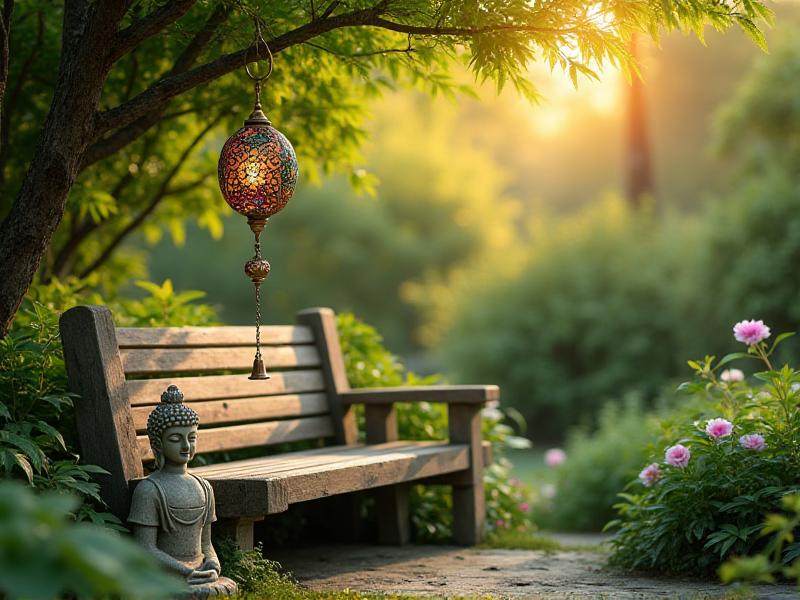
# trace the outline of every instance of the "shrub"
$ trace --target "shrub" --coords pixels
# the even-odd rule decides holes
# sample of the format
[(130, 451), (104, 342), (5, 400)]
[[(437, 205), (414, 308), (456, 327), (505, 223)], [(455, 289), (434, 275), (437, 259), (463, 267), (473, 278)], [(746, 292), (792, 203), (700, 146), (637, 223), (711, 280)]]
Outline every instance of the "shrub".
[(685, 269), (697, 244), (691, 229), (668, 219), (658, 223), (648, 214), (635, 215), (618, 200), (610, 200), (579, 216), (548, 224), (535, 232), (529, 264), (510, 281), (495, 276), (489, 285), (460, 296), (451, 325), (441, 344), (446, 365), (460, 377), (499, 383), (506, 400), (523, 414), (536, 435), (558, 438), (583, 415), (593, 415), (608, 401), (634, 389), (653, 396), (678, 369), (685, 344), (692, 344), (690, 310), (684, 310), (692, 292)]
[(539, 499), (534, 504), (533, 520), (544, 529), (562, 531), (598, 531), (616, 515), (612, 506), (616, 503), (619, 490), (638, 473), (648, 453), (647, 445), (658, 432), (658, 421), (655, 413), (646, 410), (640, 397), (632, 394), (620, 402), (609, 402), (599, 412), (597, 429), (593, 431), (586, 427), (573, 428), (567, 436), (565, 462), (555, 468), (552, 476), (539, 485)]
[[(769, 332), (762, 329), (759, 337), (746, 339), (741, 332), (739, 324), (736, 337), (748, 343), (748, 352), (729, 355), (717, 362), (713, 356), (690, 362), (697, 379), (682, 386), (687, 392), (705, 398), (704, 417), (691, 424), (668, 423), (658, 446), (665, 455), (651, 454), (652, 463), (640, 476), (641, 482), (631, 484), (619, 507), (619, 518), (608, 525), (618, 530), (613, 540), (612, 563), (629, 568), (643, 568), (666, 572), (711, 574), (726, 558), (757, 553), (774, 544), (774, 538), (760, 536), (764, 513), (780, 509), (783, 497), (798, 490), (800, 422), (800, 373), (787, 365), (775, 370), (772, 364), (776, 347), (786, 336), (778, 336), (770, 347), (762, 338)], [(719, 372), (733, 360), (754, 358), (762, 362), (767, 370), (753, 374), (758, 385), (738, 380), (744, 375)], [(800, 542), (786, 546), (783, 558), (788, 561), (800, 551)]]
[(72, 517), (79, 508), (81, 500), (68, 494), (51, 492), (36, 495), (17, 482), (6, 481), (0, 483), (0, 597), (48, 600), (66, 595), (79, 598), (96, 598), (114, 596), (129, 598), (169, 598), (186, 589), (183, 582), (164, 573), (151, 557), (135, 543), (112, 531), (93, 524), (72, 522)]

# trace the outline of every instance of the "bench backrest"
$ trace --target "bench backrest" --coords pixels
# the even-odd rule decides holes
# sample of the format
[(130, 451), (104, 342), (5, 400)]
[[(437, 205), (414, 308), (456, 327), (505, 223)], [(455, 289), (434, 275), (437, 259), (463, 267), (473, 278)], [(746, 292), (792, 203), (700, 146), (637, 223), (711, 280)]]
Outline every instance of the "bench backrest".
[(339, 403), (338, 392), (349, 390), (333, 312), (329, 309), (311, 309), (298, 314), (298, 325), (262, 327), (262, 355), (271, 380), (248, 380), (254, 353), (254, 327), (115, 328), (108, 308), (80, 305), (64, 313), (60, 322), (70, 388), (82, 398), (75, 400), (79, 440), (84, 462), (100, 465), (112, 474), (101, 484), (105, 499), (118, 516), (127, 511), (127, 482), (144, 474), (143, 466), (153, 459), (145, 431), (147, 417), (168, 385), (176, 384), (184, 394), (186, 403), (200, 415), (201, 427), (198, 446), (200, 454), (328, 437), (343, 445), (356, 443), (355, 417)]

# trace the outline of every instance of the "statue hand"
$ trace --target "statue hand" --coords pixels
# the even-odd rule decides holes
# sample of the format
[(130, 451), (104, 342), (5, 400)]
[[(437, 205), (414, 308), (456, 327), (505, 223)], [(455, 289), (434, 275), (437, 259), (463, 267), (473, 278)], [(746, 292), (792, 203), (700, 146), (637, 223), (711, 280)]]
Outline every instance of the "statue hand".
[(204, 570), (197, 569), (191, 572), (187, 578), (187, 582), (192, 585), (211, 583), (218, 579), (218, 575), (216, 571), (212, 569)]
[(211, 559), (206, 559), (198, 569), (198, 570), (202, 571), (209, 570), (213, 570), (219, 575), (221, 571), (221, 566), (217, 560)]

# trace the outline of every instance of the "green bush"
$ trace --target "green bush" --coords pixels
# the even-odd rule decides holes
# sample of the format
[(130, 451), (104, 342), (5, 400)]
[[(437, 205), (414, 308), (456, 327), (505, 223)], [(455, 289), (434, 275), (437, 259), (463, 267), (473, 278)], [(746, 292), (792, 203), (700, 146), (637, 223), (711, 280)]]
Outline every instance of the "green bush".
[(108, 529), (89, 523), (74, 523), (72, 517), (80, 508), (80, 499), (69, 494), (49, 492), (36, 495), (29, 489), (17, 482), (6, 481), (0, 484), (0, 596), (10, 599), (48, 600), (59, 597), (96, 598), (113, 596), (128, 598), (170, 598), (186, 589), (184, 582), (164, 573), (151, 557), (135, 543)]
[[(696, 373), (696, 380), (681, 387), (698, 398), (697, 405), (706, 407), (699, 420), (666, 423), (663, 436), (656, 445), (660, 453), (651, 454), (650, 479), (640, 475), (641, 483), (631, 483), (622, 503), (618, 505), (619, 518), (608, 525), (618, 530), (613, 540), (612, 563), (631, 569), (650, 569), (662, 572), (711, 574), (728, 557), (755, 554), (769, 547), (775, 540), (761, 535), (764, 515), (780, 509), (782, 498), (799, 490), (800, 456), (800, 373), (787, 365), (779, 369), (773, 369), (774, 349), (784, 336), (777, 336), (771, 349), (763, 342), (748, 346), (748, 353), (731, 354), (717, 362), (711, 356), (689, 363)], [(725, 380), (719, 371), (734, 359), (761, 359), (766, 370), (753, 374), (758, 384)], [(792, 562), (800, 552), (800, 542), (786, 546), (782, 559)], [(670, 460), (669, 453), (687, 448), (691, 453), (687, 463)], [(760, 447), (748, 449), (744, 435), (764, 436), (750, 440)], [(712, 429), (711, 419), (717, 419), (718, 432)], [(668, 446), (667, 454), (659, 454)]]
[(553, 476), (540, 486), (538, 501), (534, 503), (533, 521), (542, 529), (559, 531), (600, 531), (615, 514), (613, 506), (618, 500), (618, 491), (641, 470), (642, 464), (649, 454), (647, 445), (658, 432), (658, 419), (652, 411), (646, 410), (640, 396), (631, 395), (620, 402), (610, 402), (600, 410), (597, 428), (593, 431), (586, 427), (574, 428), (569, 432), (565, 446), (566, 461), (554, 469)]
[(618, 200), (610, 200), (580, 216), (549, 224), (537, 231), (528, 266), (511, 279), (494, 278), (490, 284), (462, 296), (442, 345), (445, 363), (461, 378), (499, 383), (505, 399), (523, 414), (535, 433), (550, 438), (561, 437), (566, 429), (597, 413), (606, 401), (636, 389), (652, 396), (678, 370), (685, 346), (694, 343), (688, 305), (693, 289), (684, 272), (698, 244), (693, 232), (678, 221), (634, 214)]

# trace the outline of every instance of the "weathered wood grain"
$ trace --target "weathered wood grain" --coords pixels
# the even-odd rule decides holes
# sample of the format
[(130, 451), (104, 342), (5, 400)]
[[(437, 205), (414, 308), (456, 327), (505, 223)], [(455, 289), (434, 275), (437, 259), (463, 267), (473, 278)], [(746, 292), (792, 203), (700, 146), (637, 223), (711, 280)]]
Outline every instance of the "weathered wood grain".
[[(232, 347), (226, 348), (172, 349), (147, 349), (137, 348), (124, 350), (120, 352), (125, 373), (132, 375), (146, 374), (236, 370), (248, 371), (252, 368), (254, 352), (254, 347)], [(320, 356), (315, 346), (276, 346), (262, 348), (262, 355), (267, 369), (303, 367), (314, 367), (320, 365)]]
[(358, 434), (354, 408), (342, 402), (340, 394), (350, 389), (339, 339), (334, 312), (328, 308), (313, 308), (299, 312), (297, 316), (298, 322), (311, 328), (316, 342), (326, 383), (331, 411), (336, 429), (336, 443), (349, 445), (357, 443)]
[(321, 369), (271, 372), (271, 380), (248, 380), (247, 373), (230, 375), (210, 375), (194, 377), (170, 377), (166, 378), (134, 380), (125, 382), (131, 406), (158, 404), (161, 393), (171, 384), (177, 385), (184, 394), (186, 403), (207, 400), (252, 397), (325, 391), (325, 383)]
[[(117, 328), (117, 338), (120, 348), (144, 348), (171, 347), (175, 348), (202, 347), (251, 346), (255, 344), (255, 332), (252, 326), (228, 326), (224, 327), (178, 327), (156, 328)], [(309, 327), (285, 325), (287, 326), (261, 326), (261, 342), (263, 346), (280, 345), (312, 344), (314, 340)]]
[[(208, 429), (201, 429), (198, 437), (199, 453), (204, 453), (278, 444), (288, 442), (329, 437), (334, 436), (334, 429), (330, 417), (326, 416), (230, 426)], [(141, 435), (136, 437), (139, 448), (139, 454), (142, 461), (152, 460), (154, 458), (146, 435)]]
[[(239, 500), (236, 494), (221, 496), (216, 494), (216, 490), (223, 485), (237, 486), (239, 482), (264, 481), (267, 487), (267, 496), (282, 497), (285, 492), (286, 505), (332, 495), (396, 484), (464, 470), (469, 465), (469, 447), (461, 444), (414, 442), (397, 442), (392, 444), (371, 446), (340, 446), (293, 453), (286, 455), (214, 465), (192, 469), (194, 473), (208, 479), (214, 485), (218, 514), (234, 514), (245, 509), (235, 507)], [(269, 508), (272, 513), (286, 508), (273, 498)], [(280, 470), (274, 470), (274, 462), (289, 457), (289, 465), (283, 463)], [(234, 506), (221, 506), (221, 502), (233, 502)], [(241, 463), (250, 463), (243, 470)], [(341, 455), (339, 460), (332, 457), (337, 454)], [(297, 462), (291, 467), (292, 459)]]
[[(328, 412), (328, 398), (323, 392), (312, 394), (301, 394), (218, 400), (191, 403), (191, 408), (198, 413), (201, 424), (206, 425), (252, 421), (267, 421), (282, 418), (320, 415)], [(154, 406), (139, 406), (131, 409), (136, 430), (139, 434), (146, 430), (147, 419)]]
[(469, 448), (468, 470), (454, 477), (452, 489), (453, 499), (453, 539), (455, 543), (465, 545), (475, 545), (482, 541), (485, 525), (485, 503), (483, 481), (483, 453), (481, 437), (481, 424), (480, 405), (470, 404), (449, 404), (448, 409), (449, 442), (459, 444), (467, 444)]
[(81, 396), (74, 403), (82, 463), (102, 466), (110, 474), (97, 476), (102, 496), (113, 513), (123, 521), (127, 519), (130, 500), (128, 481), (142, 475), (143, 471), (125, 386), (125, 379), (115, 337), (115, 329), (110, 311), (104, 306), (77, 306), (65, 312), (60, 319), (60, 328), (69, 385), (71, 390)]
[(422, 386), (371, 388), (361, 388), (340, 392), (341, 401), (347, 404), (388, 404), (400, 402), (416, 402), (425, 401), (433, 403), (481, 404), (491, 401), (499, 400), (499, 386), (491, 385), (439, 385), (437, 386)]

